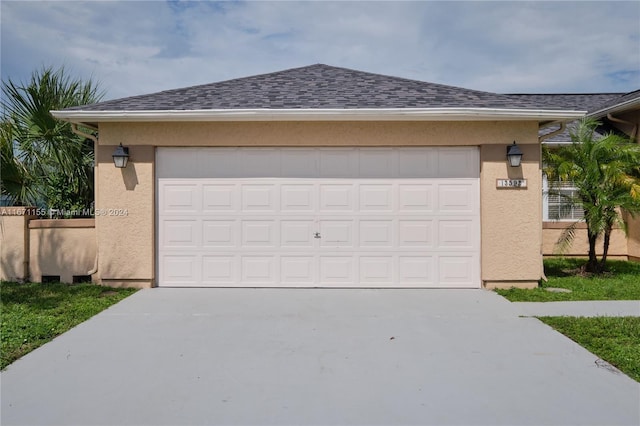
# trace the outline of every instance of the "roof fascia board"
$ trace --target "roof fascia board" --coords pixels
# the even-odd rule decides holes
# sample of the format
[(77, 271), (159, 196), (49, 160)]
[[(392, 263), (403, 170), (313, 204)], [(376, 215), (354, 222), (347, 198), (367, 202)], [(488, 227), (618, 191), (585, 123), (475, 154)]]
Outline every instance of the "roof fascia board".
[(139, 122), (162, 121), (385, 121), (475, 121), (498, 120), (573, 120), (584, 116), (587, 111), (561, 110), (494, 109), (488, 108), (447, 108), (421, 109), (399, 108), (395, 109), (232, 109), (198, 110), (92, 111), (73, 110), (50, 111), (54, 117), (73, 122)]

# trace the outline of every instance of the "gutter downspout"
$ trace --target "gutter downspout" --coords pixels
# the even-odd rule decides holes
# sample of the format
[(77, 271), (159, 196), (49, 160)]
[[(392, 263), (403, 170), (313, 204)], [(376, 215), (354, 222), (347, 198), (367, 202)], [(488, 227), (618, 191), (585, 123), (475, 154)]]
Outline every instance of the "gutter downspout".
[[(96, 136), (83, 132), (78, 129), (78, 123), (70, 123), (71, 125), (72, 132), (82, 137), (92, 140), (94, 144), (94, 200), (97, 194), (97, 161), (96, 161), (98, 145), (98, 140)], [(94, 229), (96, 241), (96, 254), (93, 267), (91, 270), (87, 271), (87, 275), (91, 276), (97, 273), (98, 269), (98, 258), (99, 252), (98, 237), (97, 230)], [(99, 130), (95, 127), (84, 124), (83, 125), (91, 129)]]
[(566, 125), (565, 122), (561, 122), (560, 125), (559, 129), (556, 130), (547, 134), (538, 137), (540, 143), (541, 143), (545, 140), (554, 136), (562, 132), (566, 129)]
[(638, 124), (624, 120), (615, 117), (610, 113), (607, 114), (607, 119), (613, 122), (615, 122), (632, 126), (632, 130), (630, 136), (631, 139), (634, 140), (636, 139), (636, 135), (638, 130)]

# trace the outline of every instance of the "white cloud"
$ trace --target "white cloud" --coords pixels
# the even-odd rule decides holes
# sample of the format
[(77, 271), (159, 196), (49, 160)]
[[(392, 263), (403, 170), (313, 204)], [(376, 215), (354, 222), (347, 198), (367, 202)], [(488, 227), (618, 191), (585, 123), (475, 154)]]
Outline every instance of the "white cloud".
[(111, 98), (138, 94), (205, 83), (321, 62), (327, 64), (494, 92), (571, 92), (630, 91), (640, 87), (640, 2), (231, 2), (89, 1), (28, 2), (4, 0), (0, 2), (2, 41), (2, 77), (23, 80), (38, 66), (64, 64), (77, 75), (99, 79)]

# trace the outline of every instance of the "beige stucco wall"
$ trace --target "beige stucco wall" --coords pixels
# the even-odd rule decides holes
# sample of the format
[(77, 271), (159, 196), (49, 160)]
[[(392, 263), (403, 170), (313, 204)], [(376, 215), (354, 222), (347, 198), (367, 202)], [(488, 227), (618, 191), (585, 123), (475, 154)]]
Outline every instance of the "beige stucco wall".
[(627, 214), (628, 228), (628, 232), (627, 247), (629, 259), (636, 261), (640, 261), (640, 214), (639, 214), (634, 218)]
[[(548, 256), (558, 255), (587, 257), (589, 248), (586, 227), (583, 223), (578, 225), (574, 238), (568, 250), (561, 253), (557, 250), (556, 244), (563, 232), (564, 228), (570, 226), (570, 223), (562, 222), (548, 222), (543, 224), (543, 255)], [(627, 259), (627, 239), (622, 229), (614, 229), (611, 235), (608, 256), (610, 258)], [(603, 249), (602, 237), (597, 240), (596, 253), (598, 256), (602, 255)]]
[(40, 281), (43, 275), (60, 276), (60, 282), (73, 283), (73, 276), (86, 276), (94, 267), (96, 252), (96, 243), (94, 219), (55, 219), (53, 220), (33, 220), (29, 222), (30, 245), (29, 262), (31, 278), (35, 281)]
[(154, 224), (155, 192), (154, 173), (155, 151), (154, 146), (129, 145), (130, 159), (128, 166), (123, 169), (116, 168), (112, 161), (113, 147), (102, 145), (98, 147), (97, 163), (96, 226), (99, 248), (98, 275), (102, 284), (114, 286), (150, 287), (155, 281), (155, 251)]
[[(541, 196), (540, 147), (537, 140), (538, 122), (485, 122), (254, 122), (162, 123), (100, 123), (97, 176), (97, 209), (127, 210), (126, 216), (98, 216), (96, 221), (99, 249), (99, 276), (104, 284), (144, 286), (155, 284), (155, 196), (154, 155), (156, 146), (481, 146), (481, 174), (482, 278), (486, 286), (535, 286), (541, 275)], [(521, 168), (509, 168), (506, 163), (506, 146), (516, 140), (526, 154)], [(115, 145), (121, 143), (130, 149), (130, 163), (126, 169), (115, 169), (111, 156)], [(528, 178), (528, 188), (520, 190), (497, 190), (496, 178)]]
[(100, 145), (117, 145), (186, 146), (380, 146), (464, 145), (469, 146), (487, 144), (507, 144), (515, 140), (519, 143), (533, 143), (537, 138), (537, 122), (503, 122), (488, 121), (484, 122), (216, 122), (194, 123), (100, 123)]
[(0, 207), (0, 279), (10, 281), (19, 281), (29, 279), (29, 269), (28, 262), (29, 244), (27, 224), (29, 220), (32, 216), (29, 215), (29, 208), (25, 207)]
[[(506, 146), (481, 146), (481, 194), (482, 278), (485, 286), (489, 288), (502, 287), (535, 287), (541, 276), (542, 266), (541, 246), (542, 202), (542, 176), (540, 166), (541, 150), (536, 137), (527, 139), (529, 144), (519, 144), (524, 154), (521, 167), (511, 167), (505, 162)], [(517, 179), (522, 178), (527, 179), (527, 189), (496, 189), (496, 180), (506, 178)]]

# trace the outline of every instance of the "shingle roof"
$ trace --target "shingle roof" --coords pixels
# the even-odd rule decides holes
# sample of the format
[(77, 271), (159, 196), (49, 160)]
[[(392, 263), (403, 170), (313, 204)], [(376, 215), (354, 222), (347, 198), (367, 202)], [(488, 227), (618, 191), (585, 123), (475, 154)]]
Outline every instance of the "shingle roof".
[(555, 104), (548, 99), (535, 96), (510, 96), (358, 71), (319, 64), (304, 67), (214, 83), (107, 101), (90, 105), (71, 108), (64, 111), (182, 111), (205, 110), (263, 109), (328, 109), (433, 108), (486, 108), (534, 110), (538, 109), (559, 110), (567, 109), (565, 105)]
[[(571, 108), (586, 110), (588, 111), (587, 116), (597, 119), (602, 123), (598, 128), (596, 133), (601, 136), (611, 132), (615, 133), (617, 129), (611, 126), (606, 119), (601, 120), (607, 113), (615, 109), (619, 106), (624, 107), (638, 108), (640, 104), (640, 90), (627, 93), (561, 94), (543, 94), (535, 95), (525, 94), (511, 95), (527, 98), (535, 98), (542, 102), (546, 99), (555, 104), (562, 105)], [(546, 139), (544, 143), (562, 143), (571, 142), (570, 131), (577, 125), (577, 121), (573, 121), (568, 123), (564, 131)], [(547, 127), (540, 130), (538, 135), (542, 136), (550, 133), (557, 129), (557, 127)]]
[[(617, 97), (611, 99), (599, 105), (588, 109), (589, 115), (593, 115), (598, 118), (615, 109), (619, 106), (621, 107), (628, 106), (632, 104), (636, 106), (640, 105), (640, 90), (636, 90), (625, 94), (621, 94)], [(597, 114), (601, 112), (603, 114)]]
[[(568, 123), (567, 123), (564, 131), (559, 133), (544, 140), (544, 143), (549, 144), (567, 143), (572, 141), (570, 133), (575, 130), (578, 124), (578, 121), (573, 121)], [(594, 134), (599, 137), (611, 132), (615, 132), (615, 129), (605, 123), (601, 124), (603, 125), (598, 126)], [(539, 130), (539, 136), (547, 135), (558, 129), (558, 126), (552, 126), (550, 127), (546, 127)]]
[(552, 105), (570, 109), (593, 111), (601, 108), (605, 104), (620, 98), (625, 93), (590, 93), (586, 94), (510, 94), (510, 96), (516, 97), (543, 105)]

